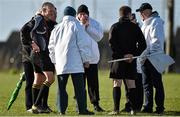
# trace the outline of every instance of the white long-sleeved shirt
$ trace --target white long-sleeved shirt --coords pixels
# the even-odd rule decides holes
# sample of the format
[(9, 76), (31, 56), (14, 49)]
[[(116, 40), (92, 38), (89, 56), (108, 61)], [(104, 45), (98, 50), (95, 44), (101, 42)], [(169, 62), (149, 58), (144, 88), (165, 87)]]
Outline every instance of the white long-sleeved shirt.
[[(90, 42), (91, 46), (91, 55), (90, 64), (96, 64), (98, 63), (100, 58), (100, 54), (98, 46), (98, 42), (102, 39), (103, 35), (103, 30), (101, 25), (100, 24), (100, 23), (93, 19), (89, 17), (89, 24), (87, 28), (84, 27), (85, 30), (89, 36), (88, 39), (90, 36), (91, 44)], [(82, 23), (81, 25), (83, 25)]]
[(51, 33), (49, 44), (49, 46), (48, 46), (50, 54), (49, 55), (51, 59), (51, 60), (55, 65), (57, 74), (59, 75), (61, 74), (76, 73), (80, 73), (84, 72), (83, 62), (89, 62), (91, 54), (90, 53), (90, 46), (89, 42), (88, 35), (75, 17), (69, 16), (64, 16), (63, 19), (63, 21), (55, 27)]

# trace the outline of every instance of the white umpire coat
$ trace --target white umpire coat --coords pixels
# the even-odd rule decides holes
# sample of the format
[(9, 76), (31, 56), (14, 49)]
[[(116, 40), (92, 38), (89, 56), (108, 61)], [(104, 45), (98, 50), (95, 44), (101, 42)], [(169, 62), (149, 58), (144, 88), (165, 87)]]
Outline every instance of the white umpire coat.
[(91, 55), (90, 52), (90, 42), (88, 38), (89, 37), (87, 33), (85, 32), (83, 28), (80, 24), (78, 20), (74, 17), (70, 16), (64, 16), (62, 22), (55, 27), (51, 33), (49, 44), (49, 46), (48, 46), (50, 54), (49, 55), (51, 59), (51, 60), (55, 65), (57, 75), (63, 74), (76, 73), (83, 73), (84, 71), (83, 63), (85, 62), (89, 62), (90, 60)]
[(98, 63), (100, 58), (100, 54), (98, 46), (98, 42), (102, 39), (103, 35), (103, 30), (101, 25), (100, 24), (100, 23), (93, 19), (89, 17), (89, 24), (87, 28), (85, 28), (85, 25), (84, 27), (82, 23), (81, 25), (83, 26), (85, 30), (89, 36), (88, 39), (90, 36), (90, 42), (91, 40), (90, 44), (91, 48), (91, 53), (90, 64), (96, 64)]
[(141, 56), (147, 56), (142, 58), (144, 59), (148, 59), (156, 69), (159, 73), (162, 73), (166, 68), (167, 67), (173, 63), (175, 63), (174, 62), (170, 56), (165, 55), (164, 50), (164, 43), (165, 39), (164, 32), (164, 21), (159, 17), (157, 12), (154, 12), (151, 17), (150, 17), (144, 21), (142, 26), (141, 28), (146, 40), (147, 47), (144, 52), (143, 52)]

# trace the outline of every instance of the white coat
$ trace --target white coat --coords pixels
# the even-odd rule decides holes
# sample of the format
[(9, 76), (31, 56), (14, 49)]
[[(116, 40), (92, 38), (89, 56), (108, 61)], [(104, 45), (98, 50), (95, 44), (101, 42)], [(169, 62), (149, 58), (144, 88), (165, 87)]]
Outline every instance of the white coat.
[[(91, 48), (91, 53), (90, 64), (96, 64), (98, 63), (100, 58), (100, 54), (98, 46), (98, 42), (102, 39), (103, 35), (103, 30), (101, 25), (100, 24), (100, 23), (93, 19), (89, 17), (89, 24), (87, 28), (86, 28), (83, 26), (85, 30), (89, 36), (88, 38), (90, 37), (91, 44), (90, 42)], [(81, 25), (83, 25), (82, 23)]]
[(164, 52), (164, 43), (165, 39), (164, 32), (164, 22), (158, 15), (157, 13), (156, 16), (152, 16), (147, 19), (143, 22), (143, 24), (141, 28), (143, 33), (145, 37), (146, 43), (147, 44), (146, 53), (153, 53), (160, 52)]
[(153, 15), (144, 21), (142, 26), (141, 28), (146, 40), (147, 47), (144, 52), (143, 52), (141, 56), (147, 56), (142, 58), (144, 62), (146, 58), (147, 59), (148, 59), (159, 73), (161, 73), (170, 65), (174, 63), (174, 62), (170, 56), (165, 55), (164, 50), (164, 43), (165, 39), (164, 32), (164, 21), (159, 17), (157, 12), (156, 11)]
[(49, 46), (48, 46), (50, 54), (49, 55), (51, 59), (51, 60), (55, 65), (57, 75), (63, 74), (78, 73), (83, 73), (84, 71), (83, 63), (85, 62), (89, 62), (91, 54), (90, 53), (90, 47), (89, 43), (88, 35), (75, 17), (69, 16), (64, 16), (62, 22), (55, 27), (51, 33), (49, 44)]

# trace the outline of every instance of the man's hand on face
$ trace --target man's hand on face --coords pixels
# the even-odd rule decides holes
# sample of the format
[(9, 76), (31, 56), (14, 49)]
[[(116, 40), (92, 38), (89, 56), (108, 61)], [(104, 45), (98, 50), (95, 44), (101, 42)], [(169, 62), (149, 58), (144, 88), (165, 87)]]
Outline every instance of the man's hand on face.
[(89, 24), (89, 16), (87, 15), (83, 17), (85, 17), (85, 24), (84, 24), (86, 28)]
[(87, 27), (89, 24), (89, 16), (85, 13), (80, 13), (79, 12), (78, 17), (81, 23)]

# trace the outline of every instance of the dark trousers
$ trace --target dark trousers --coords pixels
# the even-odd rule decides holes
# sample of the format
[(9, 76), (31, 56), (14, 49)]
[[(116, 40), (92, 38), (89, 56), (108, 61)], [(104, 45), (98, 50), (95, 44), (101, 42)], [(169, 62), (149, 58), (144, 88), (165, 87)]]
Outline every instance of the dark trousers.
[(96, 64), (90, 64), (90, 67), (85, 69), (85, 71), (84, 78), (87, 79), (88, 91), (89, 96), (90, 100), (91, 103), (95, 105), (98, 105), (99, 99), (100, 101), (99, 94), (99, 88), (98, 73), (98, 65)]
[[(73, 84), (76, 98), (77, 100), (78, 108), (79, 112), (85, 112), (86, 110), (86, 102), (85, 89), (84, 85), (83, 73), (74, 73), (72, 74), (71, 75)], [(68, 79), (68, 78), (70, 74), (62, 74), (64, 75), (60, 75), (56, 76), (58, 77), (58, 88), (57, 101), (58, 111), (62, 113), (65, 113), (66, 110), (68, 105), (68, 95), (66, 91), (66, 87)]]
[(162, 79), (162, 75), (159, 73), (157, 71), (154, 67), (150, 62), (149, 60), (146, 60), (143, 66), (142, 65), (143, 75), (143, 84), (145, 96), (145, 100), (144, 107), (146, 110), (152, 110), (153, 108), (153, 88), (155, 88), (155, 102), (157, 106), (156, 109), (158, 111), (163, 111), (164, 109), (164, 99), (165, 97), (163, 84)]
[(34, 79), (34, 75), (33, 64), (32, 66), (31, 62), (23, 62), (23, 64), (25, 75), (26, 84), (25, 89), (25, 103), (27, 111), (29, 108), (30, 110), (33, 104), (32, 93), (32, 86)]
[(143, 103), (144, 99), (143, 101), (144, 94), (143, 87), (142, 78), (142, 74), (141, 73), (137, 73), (137, 79), (135, 80), (136, 90), (136, 107), (137, 111), (140, 111), (142, 107)]

